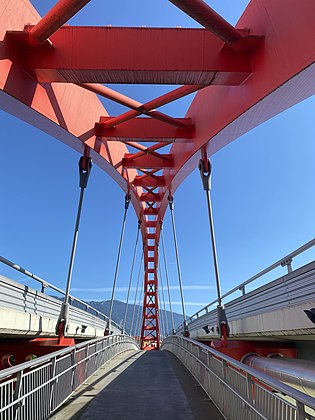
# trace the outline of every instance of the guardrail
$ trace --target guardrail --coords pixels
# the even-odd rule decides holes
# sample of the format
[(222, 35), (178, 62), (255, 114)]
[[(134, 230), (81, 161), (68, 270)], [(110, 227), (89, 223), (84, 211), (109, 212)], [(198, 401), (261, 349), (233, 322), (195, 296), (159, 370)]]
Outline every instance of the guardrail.
[[(41, 288), (40, 292), (44, 294), (46, 289), (50, 289), (53, 291), (65, 296), (65, 292), (61, 289), (57, 287), (43, 279), (20, 266), (5, 258), (0, 255), (0, 262), (25, 275), (29, 277), (37, 282), (41, 284)], [(75, 307), (87, 313), (97, 317), (101, 320), (107, 322), (108, 318), (105, 314), (99, 311), (85, 302), (69, 294), (69, 299), (70, 309)], [(117, 331), (121, 331), (121, 326), (112, 321), (111, 320), (111, 325), (115, 327)], [(60, 300), (59, 311), (60, 309), (61, 302)], [(57, 302), (59, 300), (55, 299)], [(58, 319), (59, 314), (57, 314)]]
[(45, 419), (71, 397), (75, 390), (81, 385), (100, 368), (115, 356), (125, 351), (138, 349), (138, 345), (132, 337), (120, 335), (96, 339), (62, 350), (50, 354), (5, 370), (0, 371), (0, 420), (24, 420), (28, 419), (37, 420)]
[(241, 420), (271, 419), (284, 420), (315, 420), (315, 399), (243, 364), (219, 352), (196, 341), (179, 336), (169, 336), (162, 342), (162, 349), (172, 352), (183, 364), (195, 378), (226, 419)]
[[(315, 261), (314, 261), (269, 283), (230, 301), (225, 304), (225, 309), (231, 330), (232, 335), (242, 332), (242, 334), (248, 333), (253, 334), (253, 325), (248, 325), (239, 331), (235, 324), (233, 328), (233, 321), (239, 320), (268, 312), (268, 313), (289, 307), (288, 306), (296, 307), (312, 300), (315, 295)], [(189, 322), (190, 330), (195, 331), (206, 327), (217, 335), (216, 324), (217, 326), (217, 309), (213, 310)], [(260, 327), (259, 334), (262, 335), (266, 334), (269, 335), (276, 331), (280, 336), (284, 325), (280, 319), (278, 323), (266, 320)], [(300, 328), (295, 332), (297, 336), (300, 334), (306, 334), (302, 327), (309, 330), (309, 321), (302, 310), (301, 312)], [(289, 323), (286, 323), (288, 329)], [(311, 334), (310, 330), (307, 334)], [(302, 318), (304, 323), (301, 323)]]
[[(268, 273), (281, 266), (287, 268), (288, 273), (292, 272), (292, 262), (293, 258), (301, 254), (307, 250), (315, 246), (315, 239), (313, 239), (308, 242), (266, 268), (258, 273), (247, 280), (238, 285), (226, 293), (221, 296), (222, 300), (226, 298), (239, 290), (242, 294), (242, 296), (246, 295), (246, 286), (251, 283)], [(188, 324), (198, 318), (208, 313), (210, 308), (218, 303), (218, 299), (215, 299), (197, 312), (188, 318)], [(176, 331), (180, 331), (183, 326), (179, 326)]]

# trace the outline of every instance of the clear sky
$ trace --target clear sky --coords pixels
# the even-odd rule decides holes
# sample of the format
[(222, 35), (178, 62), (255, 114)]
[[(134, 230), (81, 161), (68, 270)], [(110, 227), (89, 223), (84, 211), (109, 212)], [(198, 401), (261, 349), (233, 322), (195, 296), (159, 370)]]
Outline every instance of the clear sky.
[[(222, 291), (227, 291), (314, 237), (315, 205), (314, 190), (315, 168), (314, 118), (315, 98), (313, 97), (283, 113), (246, 134), (213, 156), (213, 206)], [(0, 254), (64, 289), (66, 279), (79, 192), (77, 163), (79, 154), (53, 138), (1, 111), (2, 172), (0, 218)], [(125, 195), (108, 175), (94, 165), (86, 194), (72, 283), (71, 293), (81, 299), (90, 300), (109, 299), (113, 280)], [(187, 314), (191, 314), (215, 298), (214, 282), (206, 204), (197, 169), (188, 177), (175, 194), (175, 213)], [(199, 26), (166, 0), (118, 0), (111, 2), (93, 0), (69, 23), (74, 25), (155, 26)], [(137, 221), (132, 206), (129, 211), (116, 299), (125, 300), (137, 225)], [(181, 310), (169, 216), (167, 212), (164, 227), (174, 308), (177, 312)], [(249, 1), (212, 1), (208, 4), (234, 25)], [(118, 90), (140, 101), (149, 100), (170, 89), (164, 86), (118, 86)], [(184, 116), (191, 98), (179, 101), (160, 109), (177, 117)], [(0, 265), (0, 273), (16, 280), (32, 285), (25, 277)], [(34, 6), (43, 14), (56, 2), (33, 0)], [(112, 116), (126, 109), (104, 100), (104, 105)], [(314, 259), (314, 248), (296, 261), (295, 266)], [(280, 268), (270, 279), (286, 271)], [(135, 266), (138, 271), (139, 257)]]

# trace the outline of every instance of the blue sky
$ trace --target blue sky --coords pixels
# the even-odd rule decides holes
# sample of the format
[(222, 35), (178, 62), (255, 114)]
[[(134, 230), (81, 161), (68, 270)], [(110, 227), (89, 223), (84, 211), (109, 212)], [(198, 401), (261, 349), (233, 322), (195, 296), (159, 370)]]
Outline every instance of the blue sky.
[[(213, 156), (213, 206), (222, 288), (223, 293), (314, 237), (315, 206), (314, 189), (315, 169), (314, 116), (315, 98), (310, 98), (246, 134)], [(76, 152), (42, 132), (1, 111), (2, 176), (0, 218), (1, 224), (0, 254), (64, 289), (66, 279), (79, 192), (77, 163), (79, 156)], [(125, 195), (108, 175), (94, 165), (86, 194), (72, 283), (71, 293), (81, 299), (94, 300), (109, 299), (113, 280)], [(188, 177), (175, 194), (175, 213), (187, 314), (191, 314), (215, 298), (214, 280), (205, 197), (197, 169)], [(153, 26), (199, 26), (167, 1), (117, 1), (106, 8), (104, 0), (92, 1), (69, 23), (78, 25)], [(118, 277), (116, 299), (125, 300), (137, 227), (137, 222), (132, 206), (129, 211), (121, 266)], [(179, 297), (169, 215), (167, 212), (164, 227), (174, 308), (180, 313)], [(234, 25), (248, 1), (207, 1), (214, 8)], [(171, 88), (160, 86), (118, 86), (118, 90), (140, 101), (146, 101)], [(160, 109), (178, 117), (183, 116), (191, 98), (177, 102)], [(1, 266), (0, 273), (17, 280), (32, 284), (18, 273)], [(33, 0), (34, 4), (43, 15), (55, 2)], [(103, 102), (111, 115), (116, 115), (126, 109), (107, 101)], [(295, 261), (295, 267), (314, 258), (314, 248)], [(284, 273), (285, 269), (278, 269), (269, 279)], [(136, 264), (137, 273), (140, 256), (139, 252)]]

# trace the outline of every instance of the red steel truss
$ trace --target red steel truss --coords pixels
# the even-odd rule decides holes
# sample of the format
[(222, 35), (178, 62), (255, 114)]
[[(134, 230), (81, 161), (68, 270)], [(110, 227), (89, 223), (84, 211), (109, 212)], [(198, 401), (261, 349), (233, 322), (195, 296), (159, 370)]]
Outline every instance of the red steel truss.
[[(143, 348), (159, 348), (158, 297), (158, 277), (157, 273), (160, 227), (167, 205), (167, 198), (196, 166), (198, 161), (206, 152), (209, 156), (241, 135), (285, 109), (313, 94), (315, 89), (315, 49), (313, 39), (315, 3), (309, 0), (252, 0), (235, 28), (229, 24), (202, 0), (170, 0), (174, 4), (201, 24), (201, 29), (179, 28), (132, 28), (63, 26), (69, 18), (87, 4), (88, 0), (60, 0), (42, 20), (28, 0), (8, 0), (0, 3), (1, 38), (0, 99), (2, 109), (37, 127), (81, 152), (88, 146), (94, 162), (110, 174), (125, 192), (130, 191), (133, 206), (142, 224), (145, 269), (144, 278), (144, 303), (141, 342)], [(103, 85), (108, 83), (159, 84), (183, 85), (145, 104), (139, 102)], [(157, 110), (161, 106), (198, 91), (185, 116), (171, 116)], [(130, 109), (119, 116), (109, 116), (97, 96), (106, 97)], [(106, 44), (106, 54), (99, 54), (104, 48)]]

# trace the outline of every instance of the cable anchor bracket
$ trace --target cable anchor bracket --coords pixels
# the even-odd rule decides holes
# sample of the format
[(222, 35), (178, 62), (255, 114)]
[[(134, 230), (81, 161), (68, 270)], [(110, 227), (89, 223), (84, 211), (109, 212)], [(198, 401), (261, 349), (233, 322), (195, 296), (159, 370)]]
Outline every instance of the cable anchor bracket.
[(79, 160), (79, 168), (80, 184), (80, 188), (86, 188), (90, 174), (92, 166), (92, 161), (91, 157), (83, 156), (81, 156)]
[(212, 167), (211, 163), (209, 159), (205, 160), (204, 159), (200, 159), (198, 167), (199, 169), (202, 182), (204, 190), (206, 191), (210, 191), (211, 189), (211, 171)]
[(218, 326), (220, 338), (227, 339), (225, 338), (229, 337), (229, 333), (230, 331), (226, 314), (225, 308), (223, 305), (219, 305), (217, 306)]
[(171, 211), (173, 210), (174, 200), (173, 196), (170, 194), (168, 197), (169, 207)]
[(125, 196), (125, 210), (128, 210), (131, 199), (131, 194), (130, 196), (129, 191)]

